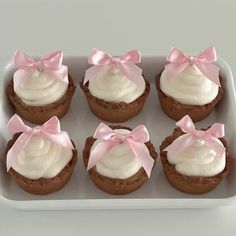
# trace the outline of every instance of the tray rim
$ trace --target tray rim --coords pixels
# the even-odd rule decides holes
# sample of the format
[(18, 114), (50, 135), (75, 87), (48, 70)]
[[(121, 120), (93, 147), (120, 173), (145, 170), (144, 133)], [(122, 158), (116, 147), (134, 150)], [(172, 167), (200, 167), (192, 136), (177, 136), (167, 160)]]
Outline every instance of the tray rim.
[(131, 199), (121, 199), (117, 198), (109, 199), (73, 199), (69, 200), (65, 199), (51, 200), (31, 200), (25, 201), (21, 200), (17, 201), (6, 198), (4, 196), (0, 196), (0, 200), (3, 204), (2, 205), (10, 208), (24, 210), (88, 210), (107, 210), (142, 209), (166, 209), (201, 208), (210, 208), (226, 206), (230, 205), (235, 202), (236, 196), (225, 198), (218, 199), (212, 198), (205, 198), (191, 199), (187, 198), (169, 199), (164, 198), (154, 199), (147, 198)]
[[(236, 195), (230, 197), (222, 198), (129, 198), (124, 199), (118, 198), (96, 199), (75, 199), (37, 200), (13, 200), (6, 197), (0, 194), (0, 205), (6, 206), (12, 208), (24, 210), (74, 210), (78, 209), (85, 210), (97, 210), (101, 209), (108, 210), (131, 209), (157, 209), (180, 208), (207, 208), (224, 206), (234, 203), (236, 198)], [(232, 97), (232, 104), (236, 107), (236, 93), (234, 81), (233, 74), (229, 65), (223, 57), (218, 57), (217, 63), (222, 67), (230, 79), (231, 80), (227, 80), (232, 88), (233, 93), (229, 93)], [(69, 55), (64, 55), (64, 58), (71, 58), (84, 59), (88, 56)], [(162, 55), (159, 55), (157, 56), (141, 56), (144, 58), (149, 59), (162, 58), (166, 56)], [(9, 69), (10, 62), (3, 64), (2, 73)], [(231, 111), (234, 113), (236, 118), (236, 110)]]

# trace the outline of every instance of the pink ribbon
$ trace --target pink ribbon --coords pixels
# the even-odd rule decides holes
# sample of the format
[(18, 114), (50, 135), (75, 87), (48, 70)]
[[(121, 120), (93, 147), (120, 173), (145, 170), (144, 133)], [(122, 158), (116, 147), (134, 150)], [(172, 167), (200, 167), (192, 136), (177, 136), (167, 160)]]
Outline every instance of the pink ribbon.
[(174, 76), (177, 75), (183, 71), (189, 65), (195, 65), (201, 72), (204, 75), (210, 80), (219, 86), (222, 86), (220, 85), (219, 72), (219, 68), (213, 63), (216, 62), (217, 58), (215, 47), (209, 47), (209, 48), (205, 50), (195, 57), (188, 56), (187, 54), (175, 48), (172, 48), (168, 55), (166, 59), (170, 63), (165, 66), (169, 73)]
[(190, 135), (181, 136), (181, 139), (177, 138), (173, 143), (163, 150), (169, 152), (173, 153), (180, 152), (190, 146), (197, 140), (204, 140), (214, 151), (220, 155), (224, 154), (225, 148), (221, 142), (217, 142), (216, 138), (219, 138), (224, 137), (224, 125), (219, 123), (214, 123), (209, 129), (204, 131), (202, 130), (197, 130), (194, 125), (189, 115), (185, 115), (181, 120), (176, 123), (177, 127), (181, 128), (181, 130), (185, 133)]
[(41, 126), (36, 127), (32, 128), (24, 124), (22, 120), (18, 115), (14, 115), (9, 121), (7, 126), (10, 132), (14, 134), (17, 133), (22, 132), (22, 133), (17, 139), (9, 151), (8, 150), (6, 162), (7, 162), (7, 172), (11, 168), (18, 154), (25, 148), (27, 144), (30, 140), (32, 136), (38, 136), (49, 141), (62, 146), (66, 148), (74, 149), (74, 148), (68, 135), (66, 131), (61, 131), (60, 127), (60, 123), (57, 117), (55, 116), (51, 118)]
[(23, 83), (29, 79), (31, 79), (32, 75), (33, 74), (35, 70), (43, 71), (49, 74), (50, 74), (56, 78), (67, 83), (68, 83), (68, 70), (67, 66), (62, 65), (63, 56), (63, 52), (59, 51), (55, 52), (43, 57), (36, 61), (33, 58), (26, 54), (22, 52), (16, 51), (13, 57), (12, 61), (12, 65), (19, 69), (23, 69), (21, 71), (17, 71), (14, 75), (14, 86), (18, 86), (19, 84)]
[(98, 73), (105, 68), (109, 69), (114, 67), (118, 68), (121, 72), (123, 74), (131, 80), (137, 84), (138, 84), (143, 80), (142, 73), (142, 69), (137, 66), (136, 64), (141, 62), (141, 55), (139, 51), (137, 50), (131, 51), (124, 55), (120, 57), (113, 57), (107, 53), (96, 49), (93, 49), (93, 50), (88, 60), (88, 63), (93, 65), (95, 65), (86, 70), (84, 81), (83, 83), (85, 84), (91, 79)]
[(132, 131), (127, 135), (115, 133), (112, 129), (105, 124), (101, 123), (96, 130), (93, 137), (102, 141), (91, 151), (87, 169), (88, 170), (95, 166), (97, 162), (103, 158), (105, 154), (112, 148), (117, 145), (124, 143), (128, 144), (130, 148), (142, 166), (149, 177), (150, 177), (152, 168), (154, 163), (153, 159), (147, 151), (143, 149), (143, 145), (142, 144), (149, 141), (149, 135), (147, 129), (142, 125), (138, 126)]

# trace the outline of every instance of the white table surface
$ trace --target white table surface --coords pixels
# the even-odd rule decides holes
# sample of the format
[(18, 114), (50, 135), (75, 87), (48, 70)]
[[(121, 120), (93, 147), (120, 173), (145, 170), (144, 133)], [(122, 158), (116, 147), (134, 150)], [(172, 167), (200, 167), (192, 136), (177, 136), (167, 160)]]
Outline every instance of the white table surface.
[[(89, 0), (79, 1), (74, 0), (54, 1), (39, 0), (35, 1), (29, 0), (0, 0), (0, 64), (6, 60), (10, 59), (16, 48), (34, 54), (43, 54), (58, 49), (64, 50), (65, 54), (88, 55), (93, 47), (108, 51), (114, 54), (121, 54), (131, 49), (138, 49), (145, 55), (166, 54), (171, 46), (175, 46), (188, 52), (197, 52), (213, 44), (216, 46), (219, 55), (225, 58), (229, 62), (234, 74), (236, 70), (235, 55), (236, 35), (235, 31), (236, 13), (236, 2), (232, 0), (181, 0), (177, 1), (163, 0), (144, 1), (137, 0), (130, 1), (126, 0), (122, 1), (116, 0), (93, 1)], [(22, 211), (0, 207), (0, 236), (23, 235), (58, 235), (122, 235), (144, 235), (147, 231), (149, 235), (168, 235), (172, 233), (176, 236), (181, 235), (236, 235), (236, 203), (231, 206), (213, 209), (163, 210), (131, 211), (39, 211)]]

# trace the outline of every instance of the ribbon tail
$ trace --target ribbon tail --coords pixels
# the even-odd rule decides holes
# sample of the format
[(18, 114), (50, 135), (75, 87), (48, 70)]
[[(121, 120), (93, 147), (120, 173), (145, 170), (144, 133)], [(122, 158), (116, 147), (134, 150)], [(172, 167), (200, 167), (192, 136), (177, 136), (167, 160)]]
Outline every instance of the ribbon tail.
[(13, 78), (14, 86), (14, 90), (16, 90), (20, 85), (25, 83), (29, 80), (30, 80), (34, 72), (34, 69), (32, 68), (29, 68), (25, 69), (20, 69), (15, 72)]
[(187, 61), (185, 62), (176, 62), (170, 63), (165, 66), (165, 68), (167, 72), (168, 77), (176, 76), (185, 70), (185, 69), (189, 64), (189, 62)]
[(180, 135), (181, 139), (178, 138), (173, 141), (170, 145), (166, 147), (163, 151), (167, 151), (169, 153), (174, 153), (183, 151), (185, 149), (193, 144), (195, 140), (193, 136), (191, 135), (193, 134), (186, 134), (185, 136), (181, 136)]
[(144, 80), (142, 74), (142, 69), (136, 65), (131, 63), (123, 63), (119, 64), (118, 68), (121, 72), (123, 74), (126, 76), (135, 83), (138, 84), (139, 84)]
[(68, 84), (69, 83), (68, 76), (68, 67), (64, 65), (62, 65), (60, 69), (56, 70), (51, 70), (47, 68), (44, 68), (44, 72), (52, 76), (53, 78), (54, 76), (56, 80), (57, 79)]
[(99, 143), (98, 143), (93, 150), (90, 151), (90, 155), (87, 167), (87, 170), (91, 169), (92, 167), (96, 165), (97, 162), (103, 158), (106, 153), (112, 146), (113, 142), (111, 141), (103, 141)]
[(40, 135), (41, 136), (53, 143), (57, 144), (66, 148), (74, 149), (73, 145), (67, 133), (63, 131), (56, 133), (44, 132), (46, 131), (41, 130)]
[(7, 153), (6, 161), (7, 171), (8, 172), (12, 166), (19, 153), (23, 150), (29, 141), (31, 137), (31, 135), (26, 134), (22, 133), (17, 139), (11, 148)]
[(202, 63), (200, 62), (195, 65), (198, 67), (198, 68), (202, 73), (204, 75), (214, 83), (218, 85), (220, 87), (221, 87), (220, 83), (219, 74), (219, 69), (215, 64), (211, 63)]
[[(215, 152), (221, 156), (225, 152), (225, 148), (223, 144), (218, 142), (215, 140), (211, 138), (210, 138), (206, 140), (207, 145), (211, 147)], [(219, 141), (221, 142), (220, 139)]]
[(86, 70), (85, 76), (84, 78), (83, 85), (85, 85), (90, 79), (94, 78), (97, 74), (98, 73), (104, 68), (104, 66), (100, 66), (97, 65), (93, 66)]
[(150, 178), (152, 169), (154, 164), (154, 160), (149, 153), (144, 148), (143, 150), (143, 145), (139, 144), (141, 143), (131, 142), (129, 141), (128, 143), (130, 147), (135, 155), (136, 159), (137, 158), (144, 169), (148, 177), (149, 178)]

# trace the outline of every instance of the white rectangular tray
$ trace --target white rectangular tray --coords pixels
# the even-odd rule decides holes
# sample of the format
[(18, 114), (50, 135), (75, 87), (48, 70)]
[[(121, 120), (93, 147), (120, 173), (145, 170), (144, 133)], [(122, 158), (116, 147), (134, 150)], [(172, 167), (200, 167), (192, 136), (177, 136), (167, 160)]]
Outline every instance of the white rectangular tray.
[[(7, 81), (12, 77), (13, 71), (8, 63), (5, 67), (1, 65), (0, 95), (1, 110), (0, 115), (1, 124), (0, 129), (0, 149), (1, 153), (0, 172), (0, 204), (15, 208), (31, 210), (45, 210), (76, 209), (144, 209), (167, 208), (200, 208), (220, 206), (232, 203), (236, 198), (236, 174), (235, 170), (225, 179), (221, 183), (217, 188), (209, 193), (201, 195), (193, 195), (182, 193), (171, 187), (165, 178), (159, 157), (150, 179), (138, 190), (130, 194), (122, 196), (115, 196), (104, 193), (95, 186), (90, 179), (82, 163), (82, 150), (86, 137), (90, 136), (94, 133), (95, 129), (101, 121), (97, 117), (93, 115), (78, 84), (88, 66), (86, 57), (65, 56), (64, 63), (69, 66), (69, 70), (77, 86), (77, 88), (69, 111), (61, 121), (62, 125), (62, 129), (68, 131), (70, 137), (74, 140), (79, 152), (79, 160), (71, 179), (63, 189), (55, 193), (44, 196), (35, 196), (27, 193), (19, 188), (6, 172), (4, 152), (5, 147), (10, 135), (6, 129), (7, 122), (14, 112), (8, 101), (5, 92)], [(167, 117), (163, 112), (160, 107), (154, 82), (155, 75), (163, 69), (165, 62), (165, 57), (143, 57), (141, 66), (143, 70), (145, 77), (151, 81), (151, 92), (141, 113), (136, 117), (124, 123), (133, 128), (139, 124), (145, 124), (149, 130), (151, 139), (158, 153), (159, 153), (159, 146), (163, 139), (170, 134), (175, 126), (175, 121)], [(212, 114), (205, 120), (196, 124), (199, 128), (208, 126), (217, 121), (226, 124), (226, 135), (232, 155), (236, 157), (236, 147), (235, 143), (236, 127), (234, 123), (236, 120), (236, 104), (234, 84), (231, 70), (227, 64), (223, 59), (219, 59), (218, 63), (221, 75), (224, 79), (223, 84), (225, 91), (223, 99)]]

